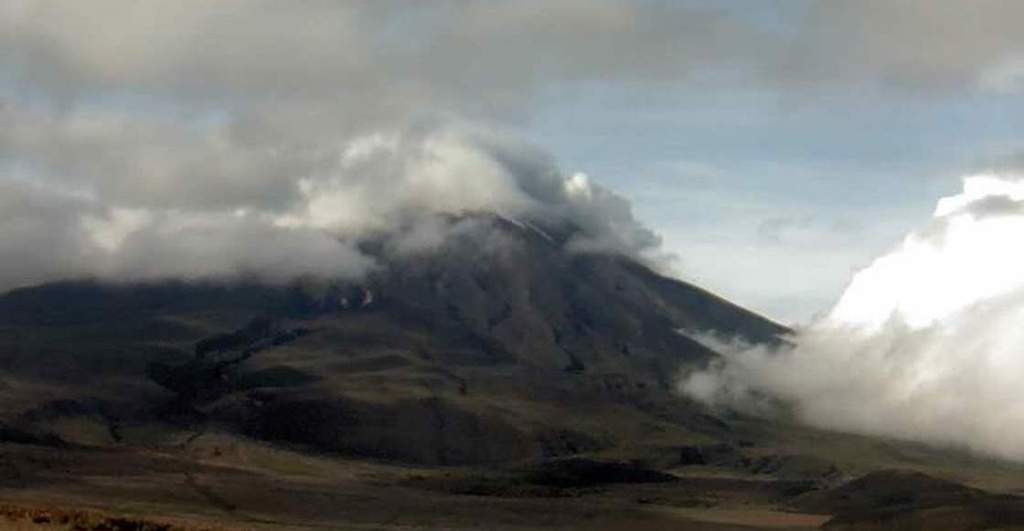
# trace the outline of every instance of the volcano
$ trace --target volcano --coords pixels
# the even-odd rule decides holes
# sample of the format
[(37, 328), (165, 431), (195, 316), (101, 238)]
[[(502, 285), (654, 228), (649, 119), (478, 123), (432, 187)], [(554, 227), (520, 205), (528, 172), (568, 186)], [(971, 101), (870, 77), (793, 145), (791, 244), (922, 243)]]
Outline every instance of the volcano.
[[(709, 409), (679, 396), (675, 388), (680, 371), (705, 367), (718, 355), (690, 337), (694, 331), (761, 344), (784, 341), (788, 329), (693, 285), (662, 275), (638, 259), (612, 252), (582, 251), (572, 245), (580, 230), (570, 224), (477, 214), (446, 217), (446, 237), (439, 243), (414, 249), (386, 233), (361, 240), (358, 247), (378, 265), (359, 282), (306, 277), (271, 286), (253, 279), (115, 284), (80, 279), (15, 290), (0, 297), (0, 448), (0, 484), (9, 497), (48, 501), (47, 518), (92, 518), (62, 509), (69, 499), (90, 507), (129, 509), (135, 514), (185, 516), (228, 526), (267, 521), (296, 526), (393, 521), (401, 528), (426, 518), (436, 526), (475, 527), (472, 522), (525, 527), (585, 521), (587, 512), (605, 514), (602, 523), (636, 528), (702, 521), (702, 513), (668, 516), (636, 509), (636, 500), (653, 507), (748, 502), (775, 508), (830, 489), (856, 473), (903, 462), (910, 451), (920, 463), (970, 463), (974, 470), (991, 470), (968, 457), (897, 443), (881, 449), (870, 439), (819, 432), (778, 419), (769, 421)], [(555, 499), (598, 496), (600, 510), (586, 500), (554, 510)], [(771, 513), (796, 527), (828, 519)], [(495, 514), (466, 500), (500, 500)], [(827, 512), (822, 501), (803, 504)], [(972, 489), (970, 500), (987, 498)]]
[[(129, 285), (66, 282), (13, 291), (0, 299), (0, 320), (7, 399), (3, 414), (7, 430), (70, 444), (133, 445), (136, 434), (148, 440), (213, 430), (268, 441), (285, 441), (323, 451), (428, 464), (480, 464), (567, 454), (620, 445), (630, 433), (602, 428), (603, 410), (622, 407), (636, 430), (658, 418), (644, 409), (673, 398), (674, 379), (679, 369), (708, 362), (713, 353), (678, 331), (697, 329), (754, 341), (775, 341), (787, 329), (694, 286), (661, 275), (627, 256), (567, 251), (574, 228), (529, 224), (491, 214), (448, 219), (457, 229), (440, 246), (413, 253), (397, 253), (387, 236), (361, 243), (381, 265), (361, 283), (300, 279), (283, 286), (267, 286), (241, 280), (226, 284), (171, 282)], [(580, 404), (593, 410), (581, 415)]]

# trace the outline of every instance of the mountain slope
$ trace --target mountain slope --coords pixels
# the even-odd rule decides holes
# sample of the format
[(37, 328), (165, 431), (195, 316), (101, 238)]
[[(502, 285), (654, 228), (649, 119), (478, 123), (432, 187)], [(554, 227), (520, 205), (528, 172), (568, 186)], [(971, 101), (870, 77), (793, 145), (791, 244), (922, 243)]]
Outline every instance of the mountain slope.
[[(115, 286), (84, 282), (67, 282), (14, 291), (0, 298), (0, 360), (7, 398), (0, 418), (11, 429), (44, 440), (56, 438), (71, 443), (128, 445), (173, 440), (209, 430), (340, 453), (427, 463), (505, 462), (616, 446), (664, 421), (642, 408), (678, 401), (671, 393), (675, 374), (683, 365), (704, 363), (713, 353), (676, 331), (683, 328), (738, 335), (752, 341), (771, 341), (786, 329), (693, 286), (661, 276), (640, 264), (618, 255), (569, 252), (572, 227), (537, 228), (497, 216), (479, 215), (450, 220), (459, 227), (442, 244), (408, 253), (385, 237), (363, 243), (382, 265), (362, 283), (346, 284), (307, 280), (276, 287), (241, 281), (225, 284), (173, 282)], [(605, 416), (620, 417), (624, 426), (611, 429)]]

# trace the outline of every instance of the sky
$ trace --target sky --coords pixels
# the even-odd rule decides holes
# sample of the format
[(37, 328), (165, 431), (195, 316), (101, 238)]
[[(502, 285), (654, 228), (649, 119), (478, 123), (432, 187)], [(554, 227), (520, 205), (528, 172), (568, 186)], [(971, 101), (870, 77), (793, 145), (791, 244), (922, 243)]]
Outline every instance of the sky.
[[(643, 256), (677, 275), (782, 322), (800, 324), (831, 309), (853, 274), (898, 245), (909, 230), (929, 221), (937, 199), (959, 192), (963, 175), (1017, 169), (1024, 160), (1018, 127), (1024, 120), (1024, 35), (1024, 4), (1010, 0), (868, 0), (855, 2), (530, 0), (407, 2), (131, 1), (59, 2), (0, 0), (0, 290), (81, 274), (144, 278), (273, 269), (276, 277), (309, 272), (357, 276), (374, 266), (353, 247), (334, 246), (331, 236), (408, 226), (399, 214), (412, 208), (448, 212), (487, 208), (517, 215), (566, 215), (593, 230), (581, 248), (613, 249)], [(417, 232), (412, 248), (430, 239)]]

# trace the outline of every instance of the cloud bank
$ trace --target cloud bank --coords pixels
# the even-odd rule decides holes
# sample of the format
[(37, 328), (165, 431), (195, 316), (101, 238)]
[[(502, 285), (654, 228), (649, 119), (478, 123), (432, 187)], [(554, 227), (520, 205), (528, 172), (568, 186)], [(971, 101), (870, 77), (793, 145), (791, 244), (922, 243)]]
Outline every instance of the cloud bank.
[(745, 345), (720, 338), (703, 338), (723, 356), (708, 369), (683, 376), (679, 388), (690, 397), (715, 405), (769, 415), (789, 410), (802, 421), (820, 427), (958, 446), (1013, 459), (1024, 459), (1024, 399), (1020, 392), (1020, 375), (1024, 373), (1024, 328), (1020, 327), (1024, 314), (1024, 254), (1017, 243), (1024, 234), (1024, 180), (1015, 175), (979, 175), (965, 178), (962, 193), (940, 200), (931, 221), (856, 275), (831, 312), (793, 335), (791, 345), (779, 348)]
[[(445, 241), (449, 217), (488, 212), (520, 219), (573, 224), (580, 232), (569, 244), (572, 250), (614, 252), (651, 260), (659, 256), (660, 238), (633, 218), (629, 202), (578, 174), (563, 174), (548, 154), (501, 135), (447, 122), (357, 137), (331, 149), (282, 154), (233, 152), (213, 129), (192, 137), (174, 132), (132, 134), (135, 123), (110, 122), (102, 116), (74, 116), (57, 121), (12, 118), (14, 127), (4, 133), (10, 159), (24, 163), (10, 166), (12, 178), (0, 181), (0, 253), (6, 258), (0, 272), (0, 290), (58, 279), (88, 277), (119, 281), (143, 281), (167, 278), (226, 279), (241, 276), (279, 283), (301, 276), (357, 280), (378, 264), (357, 248), (361, 239), (387, 236), (404, 252), (422, 252)], [(40, 177), (31, 171), (50, 166)]]

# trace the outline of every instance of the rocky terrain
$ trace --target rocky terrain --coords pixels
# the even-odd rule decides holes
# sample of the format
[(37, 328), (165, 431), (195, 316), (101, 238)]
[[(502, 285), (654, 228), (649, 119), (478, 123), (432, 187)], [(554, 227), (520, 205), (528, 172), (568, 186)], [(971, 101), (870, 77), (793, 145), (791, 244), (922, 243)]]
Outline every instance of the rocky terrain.
[(302, 279), (279, 286), (240, 279), (227, 283), (165, 282), (130, 286), (71, 281), (17, 290), (0, 296), (0, 501), (9, 505), (0, 521), (24, 528), (94, 529), (319, 528), (362, 529), (613, 529), (888, 528), (987, 528), (1024, 523), (1016, 490), (1024, 486), (1024, 468), (951, 450), (810, 430), (780, 418), (767, 420), (707, 409), (677, 396), (674, 389), (679, 371), (702, 366), (717, 355), (681, 331), (697, 331), (761, 342), (783, 341), (786, 329), (697, 287), (659, 275), (647, 266), (618, 255), (569, 251), (572, 228), (483, 215), (449, 220), (464, 227), (442, 245), (412, 252), (383, 236), (363, 243), (381, 265), (358, 284)]

